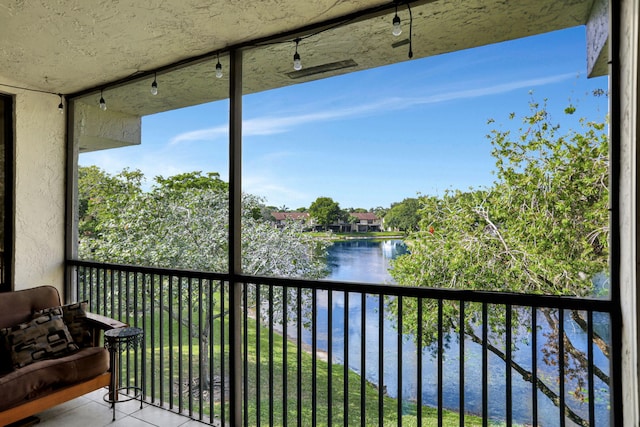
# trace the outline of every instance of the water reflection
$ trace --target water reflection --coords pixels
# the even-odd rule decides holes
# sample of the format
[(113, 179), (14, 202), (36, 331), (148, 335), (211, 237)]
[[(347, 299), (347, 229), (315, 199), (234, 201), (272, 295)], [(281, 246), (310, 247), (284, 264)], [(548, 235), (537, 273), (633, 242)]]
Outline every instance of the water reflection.
[[(346, 345), (350, 369), (361, 375), (361, 356), (365, 353), (365, 378), (375, 385), (379, 384), (379, 353), (383, 358), (383, 388), (388, 396), (397, 397), (401, 386), (403, 400), (416, 401), (419, 392), (416, 377), (418, 352), (412, 336), (399, 336), (392, 316), (375, 295), (366, 295), (364, 316), (362, 310), (362, 295), (333, 291), (330, 308), (328, 290), (316, 293), (318, 309), (316, 319), (318, 351), (326, 352), (331, 345), (334, 363), (344, 364)], [(328, 261), (331, 272), (329, 280), (369, 283), (394, 283), (388, 272), (390, 261), (407, 250), (400, 240), (379, 241), (353, 240), (335, 243), (329, 253)], [(465, 352), (461, 355), (457, 338), (447, 343), (443, 358), (443, 399), (445, 408), (459, 410), (460, 357), (464, 357), (464, 412), (482, 414), (482, 347), (469, 339), (465, 339)], [(494, 354), (488, 353), (488, 375), (489, 417), (497, 421), (506, 417), (505, 379), (506, 375), (504, 362)], [(532, 386), (513, 370), (512, 375), (513, 416), (516, 423), (531, 423)], [(437, 362), (432, 348), (424, 348), (422, 352), (423, 386), (421, 392), (423, 404), (437, 406)], [(557, 366), (543, 364), (545, 341), (550, 327), (539, 313), (538, 350), (538, 375), (548, 379), (558, 377)], [(532, 355), (529, 332), (514, 330), (514, 340), (519, 342), (513, 352), (513, 360), (529, 371), (532, 366)], [(537, 390), (539, 422), (542, 426), (558, 425), (559, 409)], [(608, 425), (608, 386), (598, 380), (596, 386), (598, 393), (596, 404), (598, 425)], [(585, 333), (571, 320), (568, 310), (564, 315), (568, 336), (576, 346), (586, 352), (588, 345)], [(596, 348), (594, 352), (596, 365), (608, 372), (608, 359)], [(594, 313), (594, 328), (608, 328), (609, 320), (606, 315)], [(587, 403), (572, 402), (571, 406), (582, 414), (588, 409)], [(303, 343), (312, 344), (312, 331), (305, 328), (302, 335)], [(332, 309), (332, 330), (330, 339), (328, 328), (328, 311)], [(402, 360), (402, 378), (398, 378), (396, 370)], [(365, 349), (361, 345), (363, 331), (365, 335)], [(550, 380), (552, 388), (557, 392), (557, 384)], [(290, 331), (295, 330), (295, 324), (289, 323)], [(569, 382), (566, 389), (572, 389)], [(572, 399), (569, 393), (565, 398)]]
[(394, 283), (393, 279), (389, 273), (390, 260), (407, 252), (406, 245), (400, 240), (387, 240), (381, 241), (360, 239), (335, 242), (329, 249), (327, 259), (330, 274), (327, 279), (332, 280), (350, 282), (375, 283), (381, 284)]

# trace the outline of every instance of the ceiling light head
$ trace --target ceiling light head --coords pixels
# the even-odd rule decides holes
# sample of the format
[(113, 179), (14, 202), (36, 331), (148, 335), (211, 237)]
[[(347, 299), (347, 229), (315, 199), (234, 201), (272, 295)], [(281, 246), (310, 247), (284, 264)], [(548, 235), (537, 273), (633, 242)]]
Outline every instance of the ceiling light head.
[(297, 52), (294, 54), (293, 61), (293, 66), (294, 70), (298, 71), (302, 69), (301, 58), (300, 60), (300, 56)]
[(302, 69), (301, 58), (298, 52), (298, 46), (301, 39), (300, 40), (299, 38), (295, 40), (296, 46), (295, 52), (293, 58), (293, 66), (294, 70), (298, 71)]
[(412, 42), (413, 24), (413, 17), (410, 3), (407, 3), (407, 7), (409, 14), (409, 50), (408, 55), (409, 59), (413, 58)]
[(60, 99), (60, 102), (58, 106), (58, 110), (62, 115), (64, 112), (63, 97), (60, 93), (59, 95)]
[(107, 109), (106, 103), (104, 98), (103, 96), (103, 92), (101, 89), (101, 96), (99, 100), (99, 106), (102, 111), (106, 111)]
[(158, 94), (158, 87), (156, 77), (156, 73), (154, 73), (154, 79), (151, 85), (151, 89), (150, 90), (151, 94), (155, 96), (156, 95)]
[(402, 33), (401, 22), (401, 21), (396, 12), (396, 14), (393, 19), (392, 22), (392, 26), (393, 26), (392, 30), (392, 34), (397, 37), (398, 36)]
[(216, 73), (216, 78), (221, 78), (223, 75), (222, 66), (218, 58), (218, 61), (215, 67)]

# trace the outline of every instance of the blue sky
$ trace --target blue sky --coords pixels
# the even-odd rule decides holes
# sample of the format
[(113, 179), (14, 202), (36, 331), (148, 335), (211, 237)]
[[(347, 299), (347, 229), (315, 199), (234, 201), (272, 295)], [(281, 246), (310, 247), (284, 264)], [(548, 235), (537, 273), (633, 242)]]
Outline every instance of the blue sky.
[[(412, 60), (389, 66), (245, 96), (243, 103), (243, 191), (262, 196), (267, 204), (292, 208), (307, 207), (319, 196), (333, 197), (342, 208), (383, 206), (422, 194), (441, 194), (447, 189), (489, 186), (494, 179), (490, 143), (486, 136), (493, 128), (518, 130), (521, 120), (507, 120), (511, 111), (521, 116), (529, 111), (529, 102), (547, 102), (551, 115), (565, 130), (578, 128), (577, 119), (603, 120), (608, 108), (607, 98), (587, 96), (594, 88), (607, 89), (607, 78), (586, 79), (585, 30), (581, 27), (434, 57)], [(80, 165), (95, 164), (110, 173), (116, 173), (126, 167), (142, 170), (150, 182), (155, 175), (167, 176), (192, 170), (220, 172), (222, 179), (228, 180), (227, 125), (229, 103), (224, 101), (143, 117), (142, 145), (80, 155)], [(576, 116), (566, 116), (562, 110), (571, 103), (578, 108)], [(492, 117), (496, 123), (486, 123)]]

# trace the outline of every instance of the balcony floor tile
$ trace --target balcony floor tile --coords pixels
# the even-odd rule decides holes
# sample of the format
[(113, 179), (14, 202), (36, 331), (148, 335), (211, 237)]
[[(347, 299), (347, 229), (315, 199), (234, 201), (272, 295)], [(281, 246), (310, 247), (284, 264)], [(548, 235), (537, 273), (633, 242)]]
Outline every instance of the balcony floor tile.
[(109, 404), (102, 399), (107, 390), (103, 389), (93, 392), (50, 409), (36, 415), (40, 420), (38, 426), (49, 427), (102, 427), (106, 426), (125, 427), (195, 427), (207, 425), (163, 409), (146, 404), (140, 410), (140, 401), (121, 402), (116, 405), (116, 421), (112, 421), (112, 410)]

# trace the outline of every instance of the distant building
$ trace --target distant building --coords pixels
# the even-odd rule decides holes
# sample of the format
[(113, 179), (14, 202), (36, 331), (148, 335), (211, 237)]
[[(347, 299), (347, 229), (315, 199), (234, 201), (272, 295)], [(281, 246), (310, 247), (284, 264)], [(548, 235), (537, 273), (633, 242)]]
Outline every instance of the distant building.
[(351, 232), (374, 232), (381, 231), (382, 221), (374, 213), (370, 212), (364, 213), (350, 213), (349, 215), (357, 219), (357, 222), (351, 224)]
[[(382, 225), (382, 220), (373, 213), (369, 212), (365, 213), (349, 213), (349, 216), (355, 218), (355, 221), (339, 221), (328, 225), (327, 229), (334, 232), (368, 232), (381, 231)], [(286, 221), (295, 221), (299, 222), (310, 230), (321, 231), (325, 228), (322, 225), (316, 224), (307, 212), (270, 212), (275, 221), (276, 226), (280, 228), (284, 226)]]
[(299, 222), (304, 225), (310, 224), (310, 215), (306, 212), (272, 212), (271, 214), (275, 221), (277, 227), (282, 228), (285, 224), (286, 221), (295, 221)]

